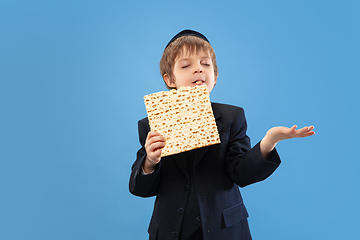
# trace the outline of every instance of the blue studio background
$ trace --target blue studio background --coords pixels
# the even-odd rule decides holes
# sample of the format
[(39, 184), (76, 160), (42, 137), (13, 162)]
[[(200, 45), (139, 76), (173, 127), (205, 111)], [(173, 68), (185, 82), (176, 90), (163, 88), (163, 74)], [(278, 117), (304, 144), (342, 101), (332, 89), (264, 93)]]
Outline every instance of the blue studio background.
[(138, 148), (137, 121), (146, 116), (143, 95), (166, 90), (159, 72), (159, 62), (165, 45), (178, 31), (188, 28), (200, 31), (211, 41), (217, 55), (219, 74), (218, 83), (211, 94), (212, 101), (242, 106), (245, 110), (248, 122), (248, 133), (254, 146), (272, 126), (315, 125), (316, 135), (310, 138), (282, 141), (277, 147), (283, 162), (277, 171), (267, 180), (242, 189), (244, 200), (250, 214), (249, 221), (254, 239), (298, 240), (309, 239), (355, 239), (358, 235), (359, 195), (359, 92), (359, 21), (360, 1), (319, 1), (315, 0), (295, 1), (276, 0), (270, 1), (85, 1), (1, 0), (0, 8), (0, 240), (85, 240), (146, 239), (154, 198), (145, 199), (133, 196), (128, 192), (128, 182), (131, 166)]

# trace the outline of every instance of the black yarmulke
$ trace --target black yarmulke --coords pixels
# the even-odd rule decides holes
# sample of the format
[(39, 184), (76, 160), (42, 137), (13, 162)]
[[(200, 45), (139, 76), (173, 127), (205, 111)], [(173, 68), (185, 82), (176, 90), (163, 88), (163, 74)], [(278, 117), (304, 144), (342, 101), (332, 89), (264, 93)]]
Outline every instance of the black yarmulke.
[(210, 43), (208, 39), (202, 34), (198, 32), (191, 30), (187, 29), (185, 30), (184, 30), (175, 35), (169, 42), (166, 46), (165, 49), (174, 41), (178, 38), (180, 38), (180, 37), (189, 35), (198, 37)]

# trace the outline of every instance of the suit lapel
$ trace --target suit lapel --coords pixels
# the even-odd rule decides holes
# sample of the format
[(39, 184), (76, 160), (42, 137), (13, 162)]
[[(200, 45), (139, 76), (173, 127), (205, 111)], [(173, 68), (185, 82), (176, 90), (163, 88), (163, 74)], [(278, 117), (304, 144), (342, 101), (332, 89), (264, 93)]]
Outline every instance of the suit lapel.
[(184, 153), (180, 153), (170, 156), (172, 157), (174, 161), (185, 175), (188, 178), (186, 179), (190, 179), (189, 174), (187, 163), (187, 161), (185, 153), (183, 152)]

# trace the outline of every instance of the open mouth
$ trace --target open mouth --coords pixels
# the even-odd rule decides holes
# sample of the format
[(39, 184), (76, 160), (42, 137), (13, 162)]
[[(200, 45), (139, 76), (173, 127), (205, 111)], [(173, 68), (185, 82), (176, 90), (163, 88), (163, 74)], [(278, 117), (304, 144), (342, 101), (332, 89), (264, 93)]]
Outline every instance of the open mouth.
[(199, 85), (200, 84), (206, 83), (205, 82), (205, 81), (200, 79), (197, 80), (192, 83)]

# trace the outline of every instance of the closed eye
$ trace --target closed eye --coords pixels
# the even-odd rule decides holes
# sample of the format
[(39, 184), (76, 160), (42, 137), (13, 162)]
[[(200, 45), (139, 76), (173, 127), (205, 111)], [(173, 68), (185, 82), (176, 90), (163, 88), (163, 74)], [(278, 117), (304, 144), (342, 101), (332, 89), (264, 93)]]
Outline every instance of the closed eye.
[(207, 60), (203, 61), (201, 61), (201, 64), (205, 66), (211, 66), (211, 62)]

